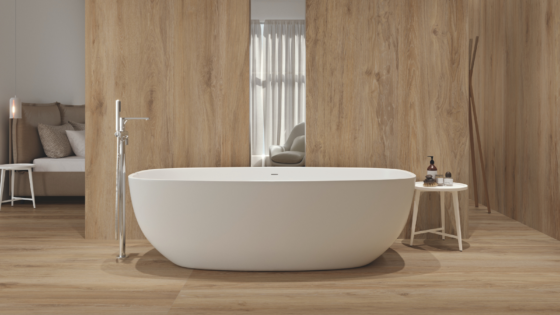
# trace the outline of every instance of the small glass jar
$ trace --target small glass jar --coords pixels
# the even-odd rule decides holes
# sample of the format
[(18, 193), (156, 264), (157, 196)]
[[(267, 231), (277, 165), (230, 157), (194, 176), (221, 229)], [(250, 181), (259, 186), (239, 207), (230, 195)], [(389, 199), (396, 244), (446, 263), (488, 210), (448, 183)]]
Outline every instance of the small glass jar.
[(444, 185), (447, 186), (453, 186), (453, 177), (452, 179), (451, 174), (450, 172), (446, 172), (444, 180)]
[(436, 179), (438, 186), (444, 186), (444, 176), (442, 175), (436, 175)]

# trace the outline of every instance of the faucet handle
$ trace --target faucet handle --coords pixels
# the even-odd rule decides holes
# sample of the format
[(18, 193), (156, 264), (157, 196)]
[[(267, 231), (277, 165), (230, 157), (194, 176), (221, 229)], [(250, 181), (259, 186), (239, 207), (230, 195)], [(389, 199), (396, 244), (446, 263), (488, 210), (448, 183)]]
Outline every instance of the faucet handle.
[(147, 117), (123, 117), (124, 120), (149, 120), (149, 118)]
[(150, 119), (147, 117), (121, 117), (123, 125), (127, 123), (130, 120), (146, 120), (146, 121)]

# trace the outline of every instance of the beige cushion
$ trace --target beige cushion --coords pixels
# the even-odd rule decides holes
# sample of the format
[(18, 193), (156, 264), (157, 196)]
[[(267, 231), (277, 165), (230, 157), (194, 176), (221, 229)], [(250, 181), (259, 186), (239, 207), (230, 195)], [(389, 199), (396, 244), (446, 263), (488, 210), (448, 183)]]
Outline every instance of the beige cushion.
[(22, 103), (22, 119), (13, 119), (12, 133), (13, 145), (12, 143), (14, 163), (31, 163), (34, 159), (46, 156), (42, 146), (37, 127), (39, 123), (51, 125), (60, 125), (61, 121), (60, 110), (55, 103), (42, 104), (26, 103)]
[(271, 157), (271, 160), (277, 163), (290, 164), (296, 164), (302, 161), (305, 155), (305, 153), (304, 152), (294, 151), (284, 151), (286, 152), (279, 153)]
[(38, 129), (42, 145), (47, 156), (51, 158), (60, 158), (72, 155), (73, 153), (70, 143), (65, 131), (68, 130), (74, 130), (70, 124), (66, 124), (58, 126), (47, 125), (43, 124), (39, 124)]
[(85, 130), (85, 123), (80, 123), (72, 121), (68, 121), (69, 125), (70, 123), (74, 129), (75, 130)]
[(59, 108), (62, 122), (62, 124), (66, 124), (67, 123), (71, 120), (71, 121), (81, 123), (85, 123), (85, 106), (83, 105), (66, 105), (58, 103), (57, 104)]
[(290, 151), (294, 151), (305, 152), (305, 135), (303, 135), (295, 138), (292, 144)]
[(86, 148), (85, 139), (85, 130), (78, 130), (80, 131), (72, 130), (65, 130), (66, 134), (70, 143), (72, 150), (76, 156), (83, 157), (85, 157), (85, 146)]

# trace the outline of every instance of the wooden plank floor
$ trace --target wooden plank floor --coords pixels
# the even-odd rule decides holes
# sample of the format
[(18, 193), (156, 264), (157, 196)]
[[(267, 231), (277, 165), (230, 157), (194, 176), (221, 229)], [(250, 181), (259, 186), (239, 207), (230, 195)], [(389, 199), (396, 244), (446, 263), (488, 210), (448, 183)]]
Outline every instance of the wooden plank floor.
[(484, 209), (470, 209), (471, 236), (464, 244), (464, 252), (458, 252), (455, 240), (417, 240), (418, 247), (410, 247), (400, 239), (380, 258), (368, 266), (349, 270), (310, 272), (222, 272), (184, 269), (171, 264), (146, 241), (130, 241), (128, 249), (131, 257), (122, 263), (116, 263), (117, 245), (116, 241), (93, 241), (84, 239), (84, 205), (77, 203), (40, 203), (35, 211), (28, 203), (11, 206), (4, 204), (0, 213), (0, 314), (285, 314), (560, 314), (560, 242), (497, 213), (487, 215)]

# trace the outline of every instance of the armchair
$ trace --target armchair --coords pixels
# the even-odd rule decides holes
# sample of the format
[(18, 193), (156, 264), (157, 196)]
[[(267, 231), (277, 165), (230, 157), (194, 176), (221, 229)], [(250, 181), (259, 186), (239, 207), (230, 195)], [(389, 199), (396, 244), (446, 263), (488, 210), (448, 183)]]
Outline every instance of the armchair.
[(305, 166), (305, 122), (302, 122), (294, 127), (284, 145), (272, 145), (269, 149), (270, 161), (272, 166)]

